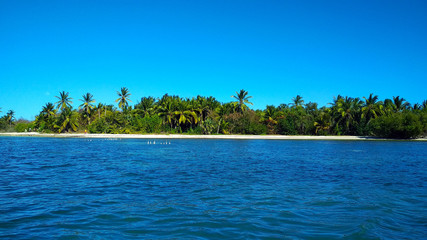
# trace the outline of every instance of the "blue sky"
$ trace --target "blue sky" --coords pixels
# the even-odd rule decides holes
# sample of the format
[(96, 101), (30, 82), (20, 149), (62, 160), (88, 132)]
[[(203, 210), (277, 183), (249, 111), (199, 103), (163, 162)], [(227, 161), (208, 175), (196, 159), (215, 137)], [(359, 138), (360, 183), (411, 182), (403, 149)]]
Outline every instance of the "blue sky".
[(382, 99), (400, 95), (412, 103), (421, 102), (427, 98), (427, 1), (303, 1), (253, 1), (249, 0), (235, 1), (45, 1), (38, 0), (23, 1), (0, 0), (0, 104), (2, 115), (10, 109), (14, 109), (17, 118), (34, 119), (46, 102), (55, 102), (60, 91), (70, 92), (74, 107), (78, 107), (82, 95), (89, 91), (98, 102), (113, 104), (121, 87), (129, 88), (133, 105), (143, 96), (159, 97), (166, 93), (188, 97), (199, 95), (213, 96), (222, 102), (229, 102), (236, 90), (245, 89), (253, 97), (254, 109), (263, 108), (268, 104), (288, 103), (298, 94), (303, 96), (304, 100), (317, 102), (322, 106), (332, 101), (333, 96), (340, 94), (355, 97), (368, 96), (372, 91)]

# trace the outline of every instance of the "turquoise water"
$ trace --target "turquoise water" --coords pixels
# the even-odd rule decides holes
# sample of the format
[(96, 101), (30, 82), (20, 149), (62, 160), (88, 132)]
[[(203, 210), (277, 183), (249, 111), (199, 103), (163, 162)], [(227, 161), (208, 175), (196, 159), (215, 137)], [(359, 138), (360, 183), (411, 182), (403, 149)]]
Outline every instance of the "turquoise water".
[(309, 141), (233, 140), (187, 140), (75, 139), (0, 137), (0, 239), (238, 239), (427, 239), (427, 142), (413, 142)]

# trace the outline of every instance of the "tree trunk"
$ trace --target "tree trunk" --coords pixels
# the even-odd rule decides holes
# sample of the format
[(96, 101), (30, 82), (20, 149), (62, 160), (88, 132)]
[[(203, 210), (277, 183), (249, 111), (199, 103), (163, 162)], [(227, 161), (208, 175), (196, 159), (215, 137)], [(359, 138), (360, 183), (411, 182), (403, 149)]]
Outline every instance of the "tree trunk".
[(217, 133), (218, 134), (219, 134), (220, 126), (222, 119), (220, 119), (218, 124)]

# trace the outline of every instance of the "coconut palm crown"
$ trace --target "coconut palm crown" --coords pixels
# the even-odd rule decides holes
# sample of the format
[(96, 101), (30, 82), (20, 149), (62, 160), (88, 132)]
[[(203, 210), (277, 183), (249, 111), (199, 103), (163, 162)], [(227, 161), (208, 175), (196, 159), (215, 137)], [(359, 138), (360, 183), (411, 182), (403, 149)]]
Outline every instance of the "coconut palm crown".
[(233, 102), (236, 103), (238, 106), (237, 110), (240, 112), (246, 111), (245, 110), (249, 107), (245, 104), (247, 104), (253, 105), (253, 103), (248, 100), (251, 98), (252, 98), (252, 96), (248, 96), (248, 92), (243, 89), (241, 89), (240, 92), (236, 92), (236, 95), (232, 96), (230, 96), (238, 101)]
[(56, 96), (59, 100), (56, 104), (57, 109), (60, 109), (62, 112), (66, 107), (71, 108), (72, 100), (71, 102), (72, 98), (70, 96), (69, 98), (69, 93), (64, 91), (62, 91), (61, 93), (60, 91), (60, 96)]
[(94, 108), (93, 102), (94, 104), (95, 100), (93, 99), (93, 95), (89, 93), (87, 93), (81, 97), (83, 98), (79, 100), (83, 102), (80, 106), (86, 113), (90, 114), (92, 109)]
[(118, 90), (117, 93), (119, 97), (119, 98), (114, 101), (117, 102), (118, 102), (118, 106), (124, 111), (128, 106), (128, 101), (132, 101), (129, 98), (131, 94), (129, 92), (128, 88), (124, 87), (122, 87), (120, 93)]

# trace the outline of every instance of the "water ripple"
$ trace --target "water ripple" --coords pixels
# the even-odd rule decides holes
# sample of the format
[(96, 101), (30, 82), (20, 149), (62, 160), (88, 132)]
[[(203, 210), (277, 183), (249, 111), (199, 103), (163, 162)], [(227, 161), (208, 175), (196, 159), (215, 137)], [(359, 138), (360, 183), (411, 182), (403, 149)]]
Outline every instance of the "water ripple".
[(2, 138), (0, 144), (0, 238), (5, 239), (175, 239), (423, 239), (427, 235), (426, 224), (427, 220), (426, 167), (427, 152), (426, 143), (415, 142), (288, 141), (238, 140), (171, 140), (171, 144), (147, 144), (147, 140), (93, 139)]

